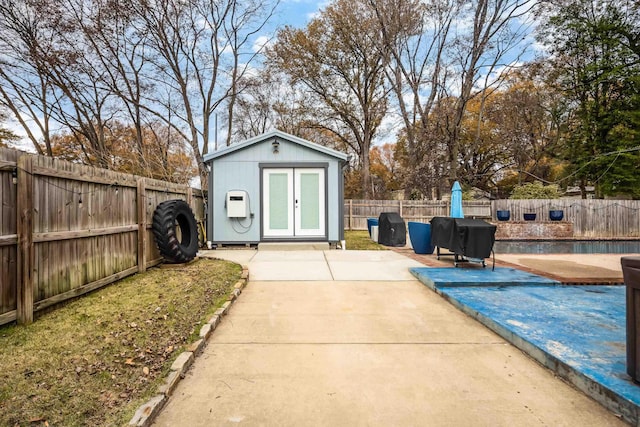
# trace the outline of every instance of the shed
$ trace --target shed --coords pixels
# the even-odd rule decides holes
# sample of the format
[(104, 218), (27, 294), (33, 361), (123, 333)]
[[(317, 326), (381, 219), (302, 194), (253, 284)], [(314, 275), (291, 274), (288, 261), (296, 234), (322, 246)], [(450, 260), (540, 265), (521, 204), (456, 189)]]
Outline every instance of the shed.
[(204, 161), (210, 169), (208, 186), (207, 231), (208, 241), (215, 245), (234, 244), (257, 244), (263, 242), (327, 242), (334, 244), (344, 239), (344, 181), (343, 170), (348, 158), (345, 154), (280, 131), (272, 131), (216, 151), (204, 157)]

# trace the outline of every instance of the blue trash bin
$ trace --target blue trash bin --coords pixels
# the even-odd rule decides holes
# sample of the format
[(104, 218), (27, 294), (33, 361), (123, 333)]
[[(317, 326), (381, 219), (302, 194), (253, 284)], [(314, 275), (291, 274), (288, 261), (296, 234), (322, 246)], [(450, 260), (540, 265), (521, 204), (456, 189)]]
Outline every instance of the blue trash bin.
[(431, 225), (427, 223), (415, 222), (408, 222), (408, 231), (412, 246), (416, 254), (433, 254), (434, 248), (431, 244)]
[(378, 218), (368, 218), (367, 221), (367, 226), (369, 235), (371, 238), (371, 227), (374, 226), (378, 226)]

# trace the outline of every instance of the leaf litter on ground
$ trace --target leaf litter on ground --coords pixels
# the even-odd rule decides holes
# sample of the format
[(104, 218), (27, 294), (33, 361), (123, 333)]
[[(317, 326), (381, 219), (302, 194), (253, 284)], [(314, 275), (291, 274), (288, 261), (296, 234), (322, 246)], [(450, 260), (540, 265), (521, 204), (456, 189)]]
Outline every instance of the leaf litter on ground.
[(137, 408), (156, 393), (158, 386), (163, 383), (173, 360), (191, 343), (197, 340), (199, 329), (227, 298), (241, 275), (241, 267), (233, 263), (219, 260), (201, 259), (192, 263), (168, 268), (153, 268), (144, 273), (135, 275), (73, 301), (42, 316), (29, 326), (7, 326), (0, 328), (0, 425), (14, 426), (41, 425), (125, 425)]

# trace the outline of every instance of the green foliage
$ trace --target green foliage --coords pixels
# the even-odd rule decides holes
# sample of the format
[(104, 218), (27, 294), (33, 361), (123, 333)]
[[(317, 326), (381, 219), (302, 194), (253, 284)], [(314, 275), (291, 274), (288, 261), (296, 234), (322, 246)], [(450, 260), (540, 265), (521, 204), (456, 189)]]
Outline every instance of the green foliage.
[(596, 196), (601, 197), (608, 195), (630, 195), (635, 198), (639, 197), (640, 178), (634, 165), (640, 164), (640, 151), (636, 150), (640, 142), (640, 121), (637, 116), (640, 109), (640, 51), (636, 42), (640, 39), (640, 9), (627, 2), (600, 2), (593, 0), (574, 0), (555, 3), (548, 14), (549, 18), (543, 27), (543, 41), (551, 48), (556, 74), (556, 83), (563, 93), (568, 105), (563, 157), (572, 165), (565, 171), (582, 184), (592, 184), (596, 186)]
[(11, 131), (5, 128), (0, 127), (0, 147), (7, 147), (18, 141), (20, 138)]
[(546, 186), (539, 182), (532, 183), (527, 183), (515, 187), (510, 197), (512, 199), (555, 199), (560, 197), (559, 186), (554, 184)]
[(15, 133), (3, 126), (3, 122), (4, 123), (8, 121), (8, 116), (4, 110), (0, 109), (0, 147), (5, 147), (10, 146), (14, 143), (18, 142), (21, 138), (15, 134)]
[(424, 199), (424, 195), (423, 194), (419, 189), (415, 188), (413, 188), (410, 192), (408, 199), (411, 200), (422, 200)]

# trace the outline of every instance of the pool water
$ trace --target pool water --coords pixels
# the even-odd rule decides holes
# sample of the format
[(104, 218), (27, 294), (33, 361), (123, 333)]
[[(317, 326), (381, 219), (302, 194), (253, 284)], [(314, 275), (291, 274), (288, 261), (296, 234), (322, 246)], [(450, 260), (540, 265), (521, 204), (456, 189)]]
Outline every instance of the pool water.
[(494, 245), (494, 250), (496, 254), (555, 254), (559, 253), (576, 254), (594, 254), (601, 253), (624, 254), (636, 254), (640, 253), (640, 241), (595, 241), (577, 240), (575, 241), (496, 241)]

